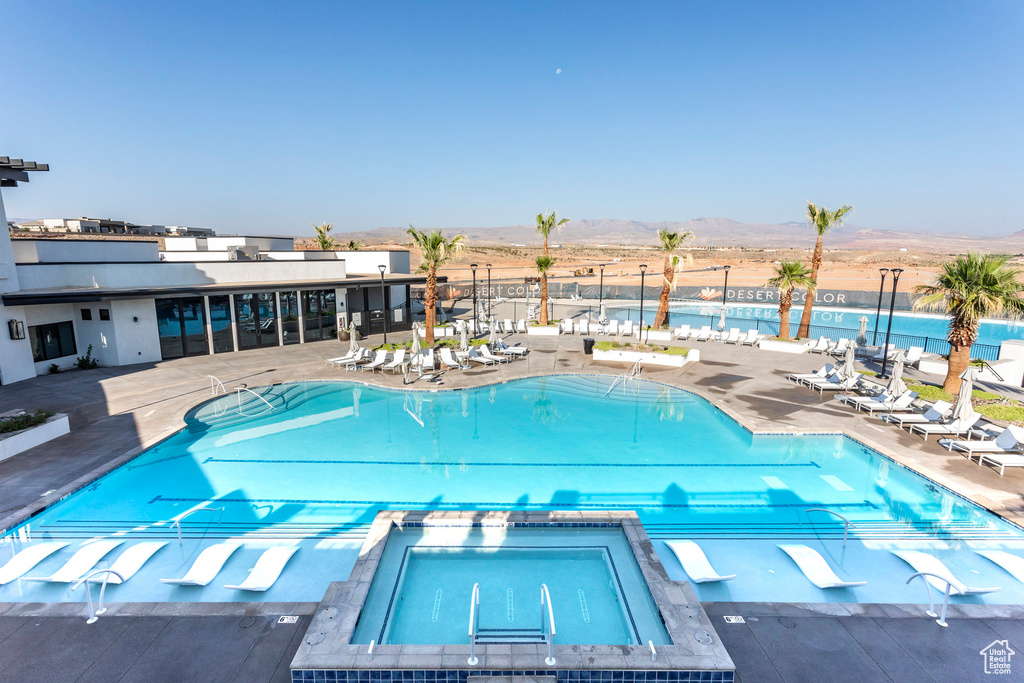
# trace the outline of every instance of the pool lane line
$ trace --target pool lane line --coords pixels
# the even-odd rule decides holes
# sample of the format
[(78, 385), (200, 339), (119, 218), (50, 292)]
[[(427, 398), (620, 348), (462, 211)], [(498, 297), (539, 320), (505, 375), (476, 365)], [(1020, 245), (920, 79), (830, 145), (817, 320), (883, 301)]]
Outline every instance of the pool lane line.
[(810, 467), (821, 469), (820, 465), (813, 461), (806, 463), (630, 463), (580, 463), (576, 462), (558, 463), (545, 462), (529, 463), (503, 462), (417, 461), (346, 460), (274, 459), (245, 459), (217, 458), (211, 456), (202, 461), (202, 464), (217, 463), (266, 464), (282, 464), (383, 465), (410, 466), (437, 465), (460, 466), (507, 467), (598, 467), (621, 468), (663, 468), (686, 467), (714, 468), (747, 467)]

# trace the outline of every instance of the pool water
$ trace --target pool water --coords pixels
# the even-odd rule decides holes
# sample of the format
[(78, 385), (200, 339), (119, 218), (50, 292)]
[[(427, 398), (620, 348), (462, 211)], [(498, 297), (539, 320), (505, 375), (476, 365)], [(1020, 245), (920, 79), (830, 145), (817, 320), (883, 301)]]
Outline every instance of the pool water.
[(473, 584), (480, 584), (478, 628), (494, 632), (541, 631), (547, 616), (539, 598), (541, 585), (546, 585), (551, 597), (557, 644), (640, 644), (652, 639), (656, 645), (670, 642), (636, 562), (621, 530), (523, 529), (488, 528), (392, 530), (353, 638), (354, 643), (465, 644)]
[[(694, 585), (702, 599), (803, 602), (905, 602), (925, 599), (921, 585), (904, 586), (911, 569), (887, 550), (916, 547), (938, 555), (966, 584), (1003, 586), (1001, 592), (965, 599), (974, 602), (1024, 603), (1024, 586), (972, 550), (992, 547), (1020, 554), (1024, 548), (1021, 530), (843, 435), (756, 437), (710, 403), (686, 391), (643, 380), (618, 385), (609, 396), (610, 377), (565, 375), (523, 380), (463, 391), (403, 392), (340, 382), (280, 384), (258, 390), (274, 408), (271, 412), (252, 396), (239, 415), (234, 395), (205, 404), (187, 417), (187, 428), (1, 536), (0, 563), (30, 542), (62, 539), (72, 544), (31, 570), (28, 576), (48, 576), (66, 561), (78, 544), (99, 538), (169, 541), (129, 582), (107, 588), (111, 601), (319, 601), (331, 580), (346, 580), (369, 526), (380, 509), (636, 510), (672, 579), (687, 577), (662, 540), (691, 539), (699, 542), (720, 574), (738, 574), (734, 581)], [(844, 579), (869, 581), (862, 589), (821, 590), (811, 585), (776, 544), (802, 542), (818, 550)], [(207, 587), (175, 587), (157, 579), (181, 577), (204, 548), (224, 540), (243, 544)], [(243, 581), (263, 550), (274, 545), (299, 546), (279, 580), (264, 594), (224, 588)], [(82, 601), (64, 585), (15, 581), (0, 587), (0, 601)], [(842, 548), (842, 525), (828, 515), (805, 510), (827, 507), (855, 522), (848, 547)], [(206, 507), (184, 520), (180, 545), (171, 522), (188, 511)], [(98, 566), (118, 558), (120, 547)]]

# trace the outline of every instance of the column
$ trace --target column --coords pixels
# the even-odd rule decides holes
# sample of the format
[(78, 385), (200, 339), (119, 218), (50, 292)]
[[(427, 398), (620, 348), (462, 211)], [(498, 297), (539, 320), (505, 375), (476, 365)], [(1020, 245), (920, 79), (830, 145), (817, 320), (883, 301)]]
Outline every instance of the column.
[(209, 300), (209, 296), (203, 296), (203, 302), (205, 318), (205, 325), (207, 333), (208, 351), (211, 356), (214, 355), (214, 346), (212, 322)]
[(296, 301), (298, 309), (298, 316), (299, 336), (300, 344), (305, 343), (304, 334), (304, 315), (302, 297), (301, 291), (296, 291)]
[(275, 315), (276, 317), (275, 324), (277, 332), (278, 344), (279, 346), (283, 346), (283, 329), (280, 299), (280, 292), (274, 292), (275, 302)]
[(238, 352), (239, 350), (237, 328), (237, 324), (235, 302), (235, 294), (229, 294), (229, 309), (231, 325), (231, 332), (233, 351)]

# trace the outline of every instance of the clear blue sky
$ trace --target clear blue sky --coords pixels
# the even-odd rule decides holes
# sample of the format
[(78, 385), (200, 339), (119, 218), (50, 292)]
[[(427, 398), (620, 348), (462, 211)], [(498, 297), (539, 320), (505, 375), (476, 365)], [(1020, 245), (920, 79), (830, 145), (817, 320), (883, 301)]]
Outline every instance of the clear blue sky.
[(0, 0), (0, 24), (8, 53), (0, 77), (0, 154), (50, 162), (52, 170), (5, 194), (9, 217), (107, 216), (140, 222), (205, 226), (228, 232), (296, 234), (325, 219), (341, 230), (405, 225), (466, 227), (522, 224), (548, 205), (573, 218), (625, 218), (655, 222), (717, 215), (743, 221), (782, 222), (801, 219), (804, 200), (857, 206), (853, 223), (881, 228), (1006, 233), (1024, 226), (1024, 2), (605, 3), (65, 2)]

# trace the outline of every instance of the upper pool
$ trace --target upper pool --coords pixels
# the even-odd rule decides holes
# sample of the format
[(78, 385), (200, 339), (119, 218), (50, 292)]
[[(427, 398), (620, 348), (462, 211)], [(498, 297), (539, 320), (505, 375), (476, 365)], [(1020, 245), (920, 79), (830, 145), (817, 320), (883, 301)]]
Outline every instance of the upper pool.
[[(1021, 530), (844, 436), (754, 436), (707, 401), (685, 391), (644, 380), (620, 386), (606, 397), (611, 377), (551, 376), (462, 391), (403, 392), (347, 383), (296, 383), (259, 389), (274, 410), (253, 399), (239, 416), (233, 396), (202, 405), (187, 418), (187, 428), (3, 535), (0, 560), (34, 542), (60, 540), (72, 543), (27, 573), (45, 577), (58, 569), (82, 542), (98, 539), (124, 540), (96, 566), (115, 561), (123, 550), (145, 539), (168, 541), (126, 584), (108, 587), (109, 600), (318, 601), (330, 580), (346, 580), (369, 524), (379, 509), (635, 509), (670, 575), (681, 580), (687, 575), (661, 541), (688, 538), (700, 543), (719, 573), (738, 575), (732, 582), (695, 585), (702, 599), (804, 602), (905, 602), (925, 599), (923, 587), (903, 585), (911, 571), (889, 549), (924, 548), (942, 558), (965, 583), (1002, 586), (1002, 591), (968, 600), (1009, 603), (1024, 603), (1024, 586), (972, 550), (995, 547), (1020, 553), (1024, 540)], [(820, 590), (809, 583), (776, 543), (802, 542), (820, 551), (844, 578), (869, 581), (862, 589)], [(298, 546), (278, 581), (263, 594), (226, 588), (243, 582), (263, 550), (274, 545)], [(183, 576), (203, 549), (222, 541), (241, 544), (207, 587), (179, 587), (158, 580)], [(15, 581), (0, 586), (0, 601), (43, 602), (84, 599), (65, 584)], [(809, 508), (829, 508), (856, 522), (848, 547), (842, 548), (842, 526)], [(172, 520), (200, 507), (182, 523), (182, 544)]]

